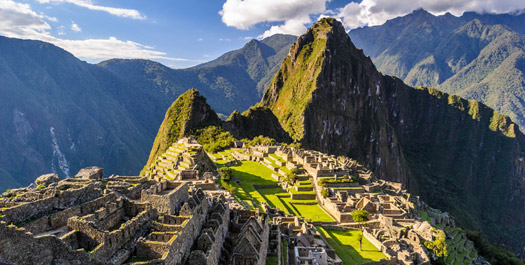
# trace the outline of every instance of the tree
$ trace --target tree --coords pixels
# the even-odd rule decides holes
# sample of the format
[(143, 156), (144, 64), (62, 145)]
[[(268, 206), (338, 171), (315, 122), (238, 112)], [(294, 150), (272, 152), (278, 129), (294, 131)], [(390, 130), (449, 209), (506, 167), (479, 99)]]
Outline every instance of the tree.
[(438, 258), (445, 257), (447, 256), (447, 246), (445, 241), (446, 239), (446, 235), (444, 231), (442, 230), (436, 229), (432, 229), (435, 238), (434, 241), (428, 241), (424, 242), (425, 247), (433, 252)]
[(195, 132), (196, 136), (196, 140), (203, 145), (203, 147), (207, 152), (214, 153), (221, 151), (230, 147), (236, 139), (232, 136), (230, 132), (226, 131), (221, 127), (217, 126), (210, 126), (203, 129), (200, 129)]
[(291, 172), (286, 175), (287, 182), (289, 185), (293, 185), (296, 181), (297, 177), (296, 173), (296, 169), (293, 169), (289, 171)]
[(255, 137), (252, 140), (246, 143), (246, 146), (259, 146), (257, 145), (264, 146), (271, 146), (276, 144), (277, 143), (275, 139), (265, 136), (260, 135)]
[(221, 178), (224, 182), (228, 182), (230, 181), (233, 174), (231, 168), (227, 167), (222, 167), (218, 170), (221, 176)]
[(323, 197), (324, 198), (328, 197), (328, 189), (324, 188), (321, 190), (321, 194)]
[(224, 183), (223, 186), (227, 192), (228, 190), (228, 192), (233, 195), (237, 189), (238, 188), (233, 185), (234, 184), (228, 183)]
[(362, 244), (363, 236), (362, 234), (358, 234), (357, 239), (359, 243), (359, 248), (361, 252), (362, 250)]
[(367, 221), (368, 221), (369, 212), (365, 210), (356, 210), (351, 213), (351, 214), (354, 221), (355, 222), (361, 223)]

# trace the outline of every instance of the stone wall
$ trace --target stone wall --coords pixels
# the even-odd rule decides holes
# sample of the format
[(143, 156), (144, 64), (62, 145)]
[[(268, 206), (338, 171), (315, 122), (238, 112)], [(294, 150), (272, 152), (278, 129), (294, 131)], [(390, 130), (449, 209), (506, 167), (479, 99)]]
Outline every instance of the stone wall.
[(294, 200), (314, 200), (316, 199), (316, 195), (314, 194), (310, 194), (292, 193), (290, 191), (291, 199)]
[(379, 250), (383, 252), (387, 257), (391, 257), (390, 256), (386, 251), (386, 247), (377, 239), (370, 233), (365, 229), (363, 229), (363, 236)]
[(167, 181), (162, 181), (153, 186), (146, 190), (143, 190), (141, 196), (141, 201), (151, 203), (153, 207), (157, 209), (160, 213), (166, 213), (172, 215), (176, 213), (184, 201), (188, 200), (189, 196), (188, 189), (188, 183), (175, 182)]
[[(191, 211), (191, 215), (182, 217), (185, 218), (180, 228), (180, 232), (169, 241), (167, 242), (161, 242), (142, 240), (137, 241), (137, 255), (143, 257), (154, 258), (154, 259), (140, 264), (181, 264), (185, 259), (189, 257), (191, 248), (195, 240), (199, 235), (209, 209), (209, 200), (205, 197), (201, 200), (195, 196), (191, 196), (196, 198), (192, 199), (200, 201)], [(164, 251), (162, 257), (158, 257), (162, 251)]]
[[(12, 225), (8, 227), (6, 222), (0, 222), (0, 248), (0, 256), (4, 261), (15, 264), (24, 265), (70, 264), (72, 265), (91, 264), (96, 265), (105, 264), (89, 257), (86, 252), (76, 251), (72, 249), (65, 243), (59, 239), (53, 236), (49, 236), (35, 237), (24, 229)], [(24, 252), (24, 256), (19, 254)]]
[(102, 190), (95, 188), (99, 185), (94, 184), (90, 184), (78, 189), (62, 190), (56, 190), (54, 196), (44, 199), (17, 205), (13, 207), (2, 210), (2, 215), (4, 215), (3, 221), (17, 224), (29, 220), (35, 220), (51, 213), (57, 209), (64, 209), (87, 202), (102, 196)]

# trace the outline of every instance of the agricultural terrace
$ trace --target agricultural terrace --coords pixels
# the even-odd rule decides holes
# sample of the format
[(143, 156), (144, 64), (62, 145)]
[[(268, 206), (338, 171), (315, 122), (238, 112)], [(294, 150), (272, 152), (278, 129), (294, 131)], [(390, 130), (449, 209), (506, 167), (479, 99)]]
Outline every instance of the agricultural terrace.
[[(310, 221), (334, 222), (334, 219), (329, 215), (318, 205), (316, 200), (292, 200), (290, 194), (278, 186), (278, 181), (272, 177), (272, 170), (258, 162), (250, 161), (239, 161), (239, 165), (235, 166), (230, 166), (233, 172), (233, 179), (229, 182), (234, 188), (234, 194), (242, 204), (252, 209), (256, 208), (260, 208), (261, 202), (265, 202), (271, 206), (279, 209), (289, 214), (301, 216)], [(227, 150), (219, 153), (213, 154), (217, 160), (216, 164), (220, 167), (224, 166), (225, 160), (232, 159), (231, 154), (232, 150)], [(221, 179), (221, 186), (225, 187), (225, 182)], [(263, 188), (255, 188), (258, 186), (267, 186)]]
[(361, 264), (379, 260), (382, 259), (387, 259), (385, 255), (364, 237), (362, 237), (362, 245), (360, 251), (358, 237), (362, 232), (357, 230), (353, 231), (348, 231), (328, 230), (319, 226), (316, 227), (319, 232), (334, 249), (345, 265)]

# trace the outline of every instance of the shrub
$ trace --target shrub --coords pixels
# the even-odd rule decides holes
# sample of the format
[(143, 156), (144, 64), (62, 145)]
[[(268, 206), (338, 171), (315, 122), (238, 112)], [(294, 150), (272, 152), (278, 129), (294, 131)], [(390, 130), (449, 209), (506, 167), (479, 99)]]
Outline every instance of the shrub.
[(324, 188), (321, 190), (321, 194), (323, 197), (324, 198), (328, 197), (329, 193), (328, 189)]
[(265, 136), (260, 135), (253, 138), (253, 139), (246, 143), (246, 146), (255, 146), (259, 145), (264, 146), (269, 146), (274, 145), (276, 144), (276, 140), (272, 138)]
[(446, 239), (446, 235), (444, 231), (442, 230), (436, 229), (432, 229), (432, 233), (433, 231), (435, 235), (435, 240), (433, 241), (425, 241), (424, 244), (426, 248), (430, 250), (438, 257), (446, 257), (447, 255), (447, 246), (445, 241)]
[(233, 174), (231, 168), (227, 167), (222, 167), (218, 170), (221, 176), (221, 178), (224, 182), (228, 182), (230, 181)]
[(293, 169), (290, 171), (291, 172), (287, 174), (286, 178), (287, 182), (289, 185), (293, 185), (296, 182), (297, 178), (296, 171), (297, 170)]
[(352, 212), (351, 213), (352, 217), (354, 221), (355, 222), (359, 222), (359, 223), (363, 222), (368, 221), (369, 212), (365, 210), (356, 210)]
[(226, 149), (230, 147), (236, 139), (232, 136), (230, 132), (226, 131), (221, 127), (217, 126), (210, 126), (203, 129), (197, 130), (195, 134), (197, 135), (196, 140), (203, 145), (204, 150), (211, 153), (215, 153)]

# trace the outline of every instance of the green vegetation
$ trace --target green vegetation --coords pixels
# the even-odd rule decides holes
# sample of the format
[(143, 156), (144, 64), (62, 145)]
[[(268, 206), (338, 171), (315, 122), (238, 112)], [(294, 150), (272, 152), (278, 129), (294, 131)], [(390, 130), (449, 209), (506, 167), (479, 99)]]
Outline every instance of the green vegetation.
[(325, 187), (330, 184), (339, 184), (348, 183), (352, 183), (356, 182), (354, 180), (349, 178), (346, 176), (342, 177), (344, 178), (339, 179), (335, 180), (337, 179), (322, 178), (319, 182), (319, 185), (323, 187)]
[(495, 265), (521, 265), (525, 264), (524, 262), (515, 257), (513, 253), (506, 249), (502, 247), (498, 247), (493, 245), (486, 240), (479, 232), (467, 231), (467, 238), (473, 242), (476, 249), (478, 250), (479, 254), (492, 264)]
[(356, 222), (360, 223), (363, 222), (368, 221), (369, 212), (365, 210), (356, 210), (352, 212), (351, 213), (352, 217), (355, 223)]
[(38, 188), (36, 189), (43, 189), (47, 187), (44, 185), (40, 185), (36, 187)]
[(321, 195), (325, 198), (329, 196), (329, 192), (328, 189), (324, 188), (321, 190)]
[(203, 129), (196, 130), (197, 140), (202, 145), (206, 152), (215, 153), (230, 148), (233, 143), (235, 139), (231, 133), (218, 126), (210, 126)]
[[(301, 216), (311, 221), (333, 222), (335, 220), (322, 210), (315, 200), (310, 201), (306, 200), (297, 201), (293, 201), (287, 192), (276, 186), (273, 188), (264, 188), (256, 189), (253, 185), (277, 185), (278, 183), (272, 176), (273, 171), (258, 162), (248, 161), (241, 161), (240, 166), (230, 166), (234, 177), (240, 179), (239, 184), (232, 181), (229, 184), (221, 180), (221, 185), (226, 188), (230, 185), (235, 188), (233, 194), (244, 204), (254, 208), (258, 208), (262, 202), (267, 202), (270, 206), (278, 208), (290, 214)], [(218, 161), (219, 167), (223, 161)], [(314, 203), (310, 205), (303, 203)]]
[(286, 265), (287, 264), (288, 256), (288, 245), (286, 240), (282, 240), (281, 243), (281, 263), (282, 265)]
[(218, 170), (220, 174), (220, 176), (222, 181), (226, 182), (230, 182), (232, 175), (233, 175), (232, 172), (231, 168), (227, 167), (222, 167)]
[(255, 145), (268, 146), (274, 145), (276, 144), (276, 140), (266, 136), (260, 135), (255, 137), (251, 140), (247, 141), (247, 139), (244, 140), (246, 144), (246, 146), (257, 146)]
[[(386, 259), (386, 256), (373, 245), (368, 240), (362, 236), (362, 232), (358, 230), (352, 231), (348, 231), (328, 230), (321, 227), (316, 227), (319, 232), (334, 249), (336, 253), (343, 261), (343, 265), (352, 265), (365, 263), (373, 261), (378, 261), (381, 259)], [(361, 250), (359, 250), (359, 239), (361, 236)]]
[(446, 235), (444, 231), (442, 230), (436, 229), (432, 229), (435, 238), (434, 241), (425, 241), (424, 244), (426, 248), (433, 252), (436, 256), (440, 258), (448, 256), (447, 252)]
[[(196, 89), (190, 89), (178, 97), (173, 103), (168, 110), (156, 136), (148, 161), (145, 167), (146, 168), (160, 155), (165, 152), (168, 148), (180, 138), (188, 134), (193, 130), (216, 124), (220, 124), (220, 120), (215, 113), (206, 102), (206, 99), (200, 95)], [(209, 134), (212, 135), (216, 130), (210, 129)], [(207, 136), (206, 134), (203, 139)]]
[(275, 255), (267, 255), (266, 260), (266, 265), (274, 265), (279, 263), (279, 257)]
[[(325, 58), (323, 53), (326, 48), (326, 33), (332, 29), (333, 19), (322, 19), (314, 25), (307, 33), (315, 40), (312, 42), (304, 40), (302, 43), (297, 43), (292, 46), (291, 51), (293, 55), (286, 57), (281, 68), (277, 73), (272, 81), (272, 84), (263, 97), (262, 104), (270, 108), (279, 120), (284, 130), (288, 132), (292, 138), (298, 142), (303, 138), (304, 125), (301, 116), (312, 97), (312, 93), (317, 87), (317, 77), (321, 71), (321, 65)], [(273, 94), (278, 94), (277, 99), (273, 98)]]
[(289, 185), (291, 185), (295, 184), (296, 180), (297, 180), (296, 169), (291, 169), (293, 170), (290, 170), (288, 174), (286, 176), (286, 180)]

